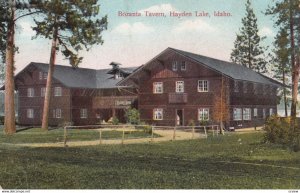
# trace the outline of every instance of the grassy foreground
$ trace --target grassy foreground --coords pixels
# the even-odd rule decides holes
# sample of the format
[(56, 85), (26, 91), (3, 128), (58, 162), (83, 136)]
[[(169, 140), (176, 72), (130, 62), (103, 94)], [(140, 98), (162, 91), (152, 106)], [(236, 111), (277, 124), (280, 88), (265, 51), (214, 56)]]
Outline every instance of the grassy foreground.
[(300, 189), (300, 153), (291, 152), (281, 147), (268, 144), (261, 144), (262, 133), (239, 134), (231, 133), (225, 136), (206, 139), (185, 141), (178, 141), (149, 144), (121, 145), (109, 145), (69, 148), (28, 148), (5, 144), (0, 144), (0, 184), (3, 188), (54, 189), (132, 189), (138, 189), (142, 188), (153, 189), (163, 188), (174, 189), (194, 188), (201, 189), (241, 189)]

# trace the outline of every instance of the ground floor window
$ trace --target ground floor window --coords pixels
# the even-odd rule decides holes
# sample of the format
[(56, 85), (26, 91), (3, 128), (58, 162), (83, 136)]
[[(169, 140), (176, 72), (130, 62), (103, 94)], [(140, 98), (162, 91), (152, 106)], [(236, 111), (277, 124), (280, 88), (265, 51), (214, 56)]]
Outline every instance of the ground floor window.
[(240, 108), (234, 108), (233, 111), (233, 120), (242, 120), (242, 109)]
[(251, 109), (249, 108), (243, 108), (243, 120), (251, 120)]
[(274, 113), (273, 110), (273, 109), (274, 108), (270, 108), (269, 113), (271, 117)]
[(157, 108), (153, 110), (153, 119), (156, 120), (163, 120), (163, 109), (159, 108)]
[(199, 108), (198, 111), (198, 120), (201, 121), (205, 121), (209, 120), (209, 108)]
[(84, 109), (80, 109), (80, 118), (85, 119), (88, 117), (87, 110), (86, 108), (82, 108)]
[(32, 109), (27, 109), (27, 118), (34, 118), (34, 110)]
[(257, 117), (258, 113), (257, 108), (254, 108), (253, 111), (253, 116), (256, 117)]
[(54, 109), (53, 112), (53, 118), (61, 118), (62, 111), (60, 110), (62, 109)]
[(263, 117), (265, 120), (266, 116), (266, 110), (267, 109), (263, 108)]

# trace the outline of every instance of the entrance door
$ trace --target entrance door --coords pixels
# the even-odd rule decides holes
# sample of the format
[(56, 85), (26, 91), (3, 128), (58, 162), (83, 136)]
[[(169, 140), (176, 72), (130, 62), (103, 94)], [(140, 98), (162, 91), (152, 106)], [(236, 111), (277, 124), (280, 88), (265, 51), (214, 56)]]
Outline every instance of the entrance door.
[(183, 110), (181, 109), (179, 110), (178, 108), (176, 111), (176, 125), (181, 126), (183, 125)]

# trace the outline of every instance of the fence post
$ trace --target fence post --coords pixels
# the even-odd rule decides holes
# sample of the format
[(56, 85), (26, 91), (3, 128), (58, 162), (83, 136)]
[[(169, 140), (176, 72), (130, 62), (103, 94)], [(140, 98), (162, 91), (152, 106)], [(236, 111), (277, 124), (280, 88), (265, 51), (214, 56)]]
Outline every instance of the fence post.
[(102, 144), (102, 130), (100, 128), (99, 135), (100, 138), (99, 139), (99, 144)]
[(196, 127), (192, 126), (192, 139), (194, 139), (195, 128)]
[(125, 133), (124, 129), (125, 130), (123, 125), (122, 139), (122, 146), (124, 143)]
[[(205, 137), (208, 138), (206, 127), (205, 125), (204, 128)], [(200, 136), (201, 138), (201, 135)]]
[(153, 136), (154, 138), (153, 130), (153, 126), (151, 126), (151, 142), (153, 142)]
[(64, 147), (67, 147), (67, 126), (65, 126), (64, 129)]
[(173, 136), (173, 140), (177, 139), (176, 138), (176, 126), (174, 127)]

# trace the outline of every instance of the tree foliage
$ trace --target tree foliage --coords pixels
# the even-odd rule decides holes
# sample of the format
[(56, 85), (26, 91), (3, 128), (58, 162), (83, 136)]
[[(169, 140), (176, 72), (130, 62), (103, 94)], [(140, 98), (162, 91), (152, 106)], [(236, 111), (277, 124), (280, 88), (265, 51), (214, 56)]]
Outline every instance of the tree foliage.
[(0, 1), (0, 38), (0, 84), (1, 86), (4, 81), (4, 74), (5, 56), (6, 47), (7, 31), (7, 19), (8, 11), (7, 2), (5, 1)]
[(53, 35), (56, 28), (59, 32), (57, 37), (58, 41), (57, 50), (61, 50), (61, 53), (69, 60), (71, 65), (77, 67), (83, 58), (78, 56), (79, 52), (84, 49), (89, 50), (93, 44), (102, 44), (103, 41), (101, 32), (107, 28), (107, 15), (99, 19), (99, 13), (100, 7), (97, 3), (97, 0), (48, 0), (44, 1), (36, 0), (30, 0), (30, 4), (34, 5), (35, 9), (40, 12), (39, 16), (34, 19), (36, 26), (32, 29), (36, 31), (36, 37), (40, 36), (47, 39), (53, 40)]
[(266, 55), (264, 52), (265, 48), (261, 45), (262, 39), (258, 34), (257, 18), (251, 6), (250, 0), (247, 0), (246, 7), (246, 16), (242, 20), (242, 25), (234, 43), (234, 48), (231, 54), (231, 60), (235, 63), (245, 66), (258, 72), (265, 72), (267, 63), (266, 59)]

